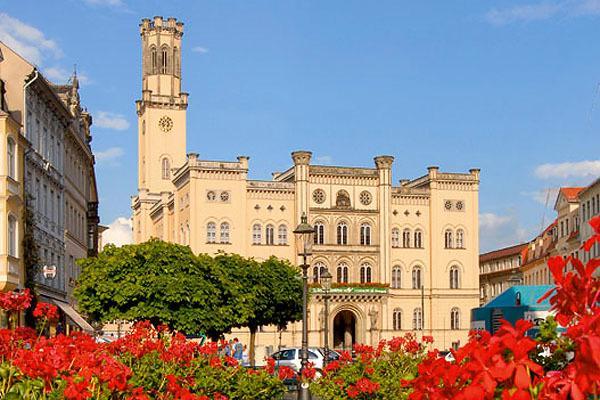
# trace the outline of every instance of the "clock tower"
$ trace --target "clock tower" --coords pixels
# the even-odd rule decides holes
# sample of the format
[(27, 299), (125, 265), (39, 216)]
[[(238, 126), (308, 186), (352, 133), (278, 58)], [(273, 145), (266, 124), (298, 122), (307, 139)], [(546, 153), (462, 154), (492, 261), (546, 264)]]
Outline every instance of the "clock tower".
[(172, 190), (172, 170), (181, 166), (186, 162), (186, 111), (188, 104), (188, 94), (181, 91), (181, 40), (183, 33), (183, 23), (173, 18), (164, 19), (158, 16), (152, 19), (143, 19), (140, 25), (140, 31), (142, 43), (142, 98), (136, 101), (138, 119), (138, 187), (140, 192), (155, 193)]

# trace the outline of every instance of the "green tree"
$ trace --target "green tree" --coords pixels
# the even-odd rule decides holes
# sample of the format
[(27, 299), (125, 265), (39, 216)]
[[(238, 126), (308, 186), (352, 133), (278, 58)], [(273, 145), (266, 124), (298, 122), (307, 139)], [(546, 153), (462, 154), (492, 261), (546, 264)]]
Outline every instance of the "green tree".
[[(238, 321), (246, 319), (247, 308), (237, 306), (237, 301), (245, 301), (240, 283), (231, 280), (225, 268), (228, 263), (219, 262), (207, 255), (195, 256), (188, 247), (154, 239), (144, 243), (119, 247), (109, 245), (96, 257), (79, 260), (82, 271), (75, 293), (79, 306), (93, 320), (103, 322), (119, 319), (131, 321), (149, 320), (156, 325), (162, 323), (187, 334), (203, 333), (214, 339), (224, 332), (228, 332)], [(236, 261), (231, 256), (228, 262), (235, 265)]]
[(287, 261), (272, 257), (261, 263), (253, 260), (247, 260), (247, 264), (242, 268), (232, 272), (236, 280), (243, 283), (243, 297), (248, 299), (244, 304), (246, 320), (240, 321), (240, 325), (248, 327), (250, 332), (249, 357), (251, 365), (255, 366), (255, 340), (258, 327), (266, 325), (275, 325), (280, 328), (284, 327), (290, 322), (300, 320), (302, 316), (302, 283), (299, 270)]
[(24, 229), (24, 233), (22, 241), (25, 279), (24, 286), (30, 290), (32, 294), (32, 304), (25, 314), (25, 321), (27, 326), (35, 327), (35, 319), (32, 314), (37, 301), (35, 282), (36, 277), (39, 272), (39, 248), (34, 235), (35, 217), (32, 208), (33, 199), (31, 195), (26, 195), (25, 204), (23, 215)]

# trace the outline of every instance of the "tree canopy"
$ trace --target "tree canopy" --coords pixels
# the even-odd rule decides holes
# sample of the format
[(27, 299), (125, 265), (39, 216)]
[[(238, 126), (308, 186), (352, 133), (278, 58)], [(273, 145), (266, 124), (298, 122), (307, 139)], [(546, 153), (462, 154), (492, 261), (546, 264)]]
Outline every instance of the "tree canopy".
[(220, 254), (214, 257), (204, 254), (194, 255), (189, 247), (153, 239), (145, 243), (118, 247), (109, 245), (95, 257), (79, 260), (82, 271), (75, 292), (80, 307), (92, 320), (106, 322), (119, 319), (128, 321), (149, 320), (155, 324), (163, 323), (186, 334), (203, 334), (215, 339), (235, 327), (249, 327), (252, 333), (261, 325), (275, 324), (282, 326), (301, 317), (302, 286), (298, 270), (288, 262), (273, 257), (263, 262), (233, 254)]

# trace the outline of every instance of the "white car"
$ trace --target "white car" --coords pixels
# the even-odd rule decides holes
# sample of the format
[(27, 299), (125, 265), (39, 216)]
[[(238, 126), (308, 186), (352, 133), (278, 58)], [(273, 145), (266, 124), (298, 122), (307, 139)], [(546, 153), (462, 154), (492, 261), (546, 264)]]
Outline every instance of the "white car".
[[(271, 356), (275, 361), (277, 366), (286, 366), (291, 368), (297, 372), (301, 369), (301, 348), (285, 348), (276, 352)], [(314, 365), (312, 366), (318, 370), (322, 370), (324, 362), (324, 349), (320, 348), (312, 347), (308, 349), (308, 361)], [(333, 361), (338, 359), (340, 354), (333, 350), (329, 350), (329, 361)]]

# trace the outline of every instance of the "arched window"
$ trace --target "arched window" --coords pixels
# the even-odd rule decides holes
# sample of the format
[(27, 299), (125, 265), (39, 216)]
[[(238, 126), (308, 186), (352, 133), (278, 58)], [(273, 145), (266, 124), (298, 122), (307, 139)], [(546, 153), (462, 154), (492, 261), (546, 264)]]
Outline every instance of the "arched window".
[(209, 222), (207, 225), (207, 243), (215, 243), (216, 241), (216, 224), (213, 222)]
[(342, 222), (337, 225), (337, 244), (340, 245), (347, 245), (348, 243), (348, 227), (346, 223)]
[(451, 317), (450, 315), (451, 325), (451, 330), (459, 330), (460, 328), (460, 312), (459, 308), (455, 307), (451, 309)]
[(252, 234), (252, 242), (253, 244), (258, 245), (262, 243), (262, 228), (260, 224), (255, 224), (253, 225)]
[(460, 286), (460, 272), (458, 266), (452, 266), (450, 269), (450, 288), (453, 289), (458, 289)]
[(417, 266), (414, 266), (412, 270), (412, 288), (415, 289), (421, 289), (422, 283), (422, 272), (421, 267)]
[(410, 229), (406, 228), (403, 232), (403, 247), (406, 248), (410, 248), (411, 233)]
[(161, 50), (161, 68), (160, 73), (162, 74), (166, 74), (168, 73), (169, 61), (169, 52), (168, 47), (164, 46)]
[(452, 230), (448, 229), (445, 232), (445, 248), (447, 248), (448, 249), (453, 248), (453, 239)]
[(170, 179), (170, 162), (168, 158), (166, 157), (162, 159), (161, 167), (162, 169), (162, 179), (166, 180)]
[(401, 273), (402, 271), (400, 266), (394, 266), (392, 270), (392, 288), (397, 289), (401, 288)]
[(371, 226), (366, 223), (362, 223), (360, 229), (360, 241), (361, 245), (370, 245), (371, 243)]
[(414, 247), (417, 248), (421, 248), (423, 247), (422, 240), (422, 232), (420, 229), (416, 229), (414, 233)]
[(190, 228), (189, 223), (186, 223), (186, 242), (185, 244), (189, 245), (190, 243)]
[(283, 224), (280, 224), (278, 228), (278, 244), (281, 245), (287, 245), (287, 226)]
[(13, 179), (16, 179), (16, 146), (14, 141), (12, 138), (8, 138), (7, 143), (7, 175)]
[(423, 328), (423, 323), (422, 312), (421, 308), (415, 308), (413, 312), (413, 330), (422, 330)]
[(344, 190), (340, 190), (337, 194), (336, 199), (336, 207), (343, 208), (349, 208), (351, 205), (349, 193)]
[(157, 51), (155, 47), (154, 46), (150, 48), (151, 60), (151, 69), (150, 73), (152, 74), (156, 74), (158, 70), (158, 60)]
[(360, 282), (363, 283), (369, 283), (372, 281), (371, 268), (370, 264), (366, 263), (361, 265), (360, 272)]
[(181, 76), (180, 63), (179, 55), (179, 51), (177, 47), (174, 48), (173, 59), (174, 70), (173, 73), (177, 76)]
[(396, 248), (400, 247), (400, 232), (398, 228), (393, 228), (391, 234), (391, 243), (392, 247)]
[(316, 222), (315, 227), (314, 244), (324, 244), (324, 224), (321, 222)]
[(225, 222), (222, 222), (220, 226), (220, 242), (223, 243), (230, 243), (230, 227), (229, 223)]
[(274, 243), (274, 226), (270, 224), (269, 223), (266, 227), (266, 244), (269, 245), (273, 245)]
[(18, 251), (17, 228), (17, 219), (12, 215), (8, 215), (8, 254), (14, 257), (18, 257)]
[(463, 229), (458, 229), (456, 232), (456, 247), (460, 249), (464, 249), (464, 233)]
[(336, 279), (338, 283), (348, 283), (348, 267), (346, 263), (339, 263), (337, 269), (337, 274)]
[(397, 308), (393, 310), (393, 329), (396, 330), (401, 330), (402, 328), (402, 313), (401, 309)]
[(322, 275), (326, 270), (325, 264), (321, 262), (317, 262), (313, 267), (313, 274), (312, 279), (313, 277), (313, 283), (320, 283), (320, 280)]

